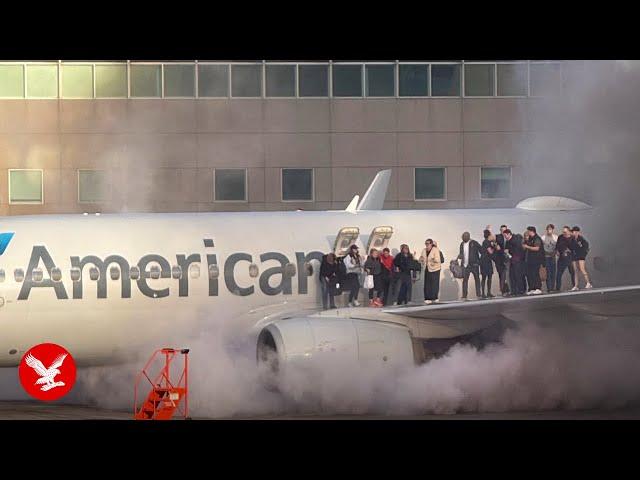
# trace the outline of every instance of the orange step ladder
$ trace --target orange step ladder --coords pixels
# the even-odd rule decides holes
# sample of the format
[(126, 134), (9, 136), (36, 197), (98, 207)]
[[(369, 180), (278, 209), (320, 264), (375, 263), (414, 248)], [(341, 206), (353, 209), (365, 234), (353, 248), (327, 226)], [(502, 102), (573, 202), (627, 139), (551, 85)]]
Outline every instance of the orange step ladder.
[[(162, 348), (155, 351), (141, 372), (137, 375), (134, 390), (134, 420), (169, 420), (177, 414), (184, 419), (188, 419), (188, 357), (189, 349)], [(182, 371), (176, 384), (171, 381), (171, 363), (178, 354), (183, 355), (183, 362)], [(146, 378), (151, 386), (151, 390), (143, 403), (138, 408), (138, 391), (143, 378)], [(156, 361), (159, 355), (164, 356), (164, 364), (157, 375), (152, 379), (149, 374), (149, 370)]]

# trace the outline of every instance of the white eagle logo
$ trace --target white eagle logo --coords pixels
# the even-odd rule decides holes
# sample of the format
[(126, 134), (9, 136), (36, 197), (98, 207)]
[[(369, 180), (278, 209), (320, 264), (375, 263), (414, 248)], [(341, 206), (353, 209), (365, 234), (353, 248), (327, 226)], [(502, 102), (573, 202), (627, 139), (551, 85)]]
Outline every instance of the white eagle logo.
[(41, 378), (38, 379), (35, 383), (36, 385), (43, 384), (41, 388), (42, 391), (47, 391), (51, 389), (66, 385), (63, 381), (54, 382), (54, 377), (62, 373), (58, 368), (62, 365), (67, 355), (66, 353), (57, 356), (48, 369), (44, 367), (43, 363), (29, 352), (25, 360), (26, 364), (35, 370)]

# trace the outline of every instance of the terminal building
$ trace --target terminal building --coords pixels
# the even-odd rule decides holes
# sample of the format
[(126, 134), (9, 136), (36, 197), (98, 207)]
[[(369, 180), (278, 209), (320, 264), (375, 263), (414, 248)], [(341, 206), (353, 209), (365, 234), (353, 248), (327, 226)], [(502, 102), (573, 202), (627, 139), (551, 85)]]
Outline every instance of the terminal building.
[(149, 212), (344, 209), (355, 193), (362, 194), (378, 170), (392, 168), (392, 178), (385, 208), (401, 209), (481, 207), (512, 207), (529, 193), (526, 168), (533, 160), (530, 147), (540, 126), (535, 114), (563, 91), (570, 62), (513, 61), (509, 62), (424, 61), (354, 62), (189, 61), (161, 62), (0, 62), (0, 215), (95, 212)]

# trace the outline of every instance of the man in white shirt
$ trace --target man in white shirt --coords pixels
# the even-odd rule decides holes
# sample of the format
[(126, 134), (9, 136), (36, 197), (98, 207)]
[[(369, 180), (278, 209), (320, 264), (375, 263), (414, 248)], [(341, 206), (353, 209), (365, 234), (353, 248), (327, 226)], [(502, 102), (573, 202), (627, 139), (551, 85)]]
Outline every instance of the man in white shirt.
[(542, 236), (545, 259), (545, 265), (547, 272), (546, 284), (547, 288), (547, 292), (552, 292), (555, 286), (557, 259), (557, 253), (556, 246), (558, 237), (554, 232), (555, 227), (552, 223), (546, 226), (546, 234)]

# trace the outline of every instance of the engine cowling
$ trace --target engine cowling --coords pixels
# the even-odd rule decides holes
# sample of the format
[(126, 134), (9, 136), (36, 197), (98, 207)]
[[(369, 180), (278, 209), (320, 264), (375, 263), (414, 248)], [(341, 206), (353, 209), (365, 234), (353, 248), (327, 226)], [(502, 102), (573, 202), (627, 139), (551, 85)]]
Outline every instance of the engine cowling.
[(305, 364), (330, 357), (341, 364), (356, 363), (370, 365), (374, 367), (410, 365), (415, 362), (410, 331), (404, 326), (376, 321), (345, 318), (324, 318), (301, 317), (278, 320), (264, 327), (260, 332), (257, 343), (257, 362), (272, 362), (275, 369), (287, 363)]

